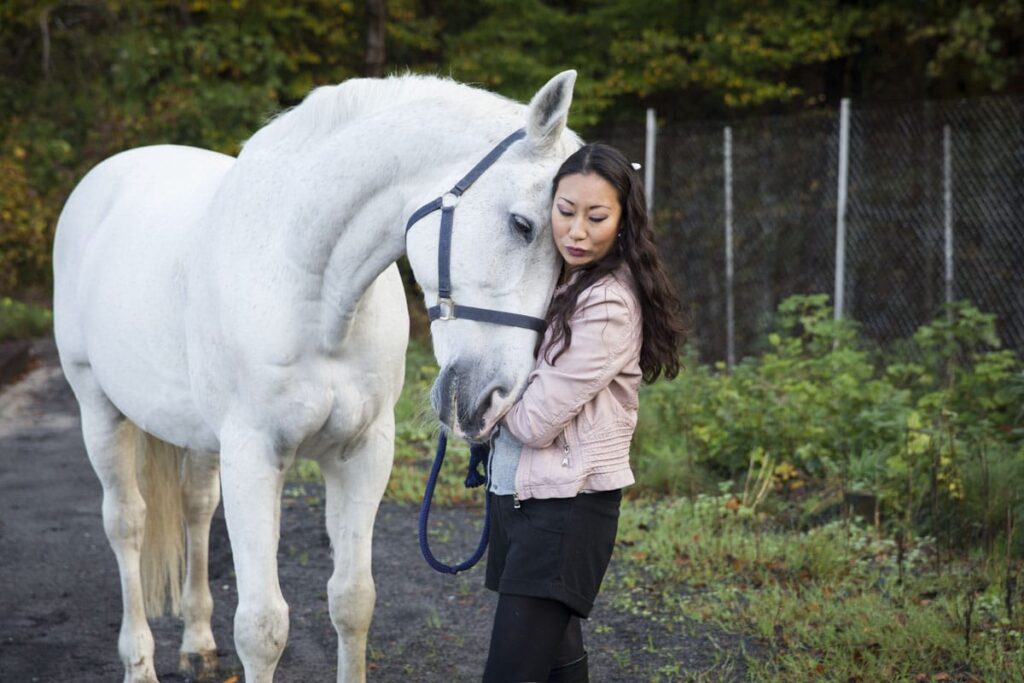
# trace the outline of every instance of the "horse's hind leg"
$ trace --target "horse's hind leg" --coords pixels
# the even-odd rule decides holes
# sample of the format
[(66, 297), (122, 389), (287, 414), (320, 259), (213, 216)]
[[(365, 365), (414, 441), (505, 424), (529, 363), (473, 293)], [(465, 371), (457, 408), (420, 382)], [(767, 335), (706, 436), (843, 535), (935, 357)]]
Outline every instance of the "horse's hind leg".
[(105, 531), (118, 563), (122, 589), (123, 615), (118, 644), (119, 653), (125, 668), (125, 683), (157, 683), (154, 667), (154, 641), (146, 619), (140, 569), (140, 555), (144, 536), (146, 511), (136, 478), (135, 429), (98, 390), (90, 390), (91, 379), (79, 376), (75, 386), (80, 406), (84, 441), (89, 458), (103, 488), (102, 513)]
[(219, 454), (188, 451), (183, 462), (182, 481), (182, 494), (187, 534), (187, 571), (181, 601), (184, 630), (180, 653), (180, 670), (205, 680), (215, 674), (217, 667), (216, 646), (211, 628), (213, 602), (208, 580), (208, 551), (211, 520), (220, 500)]
[(346, 460), (328, 457), (321, 464), (326, 486), (326, 525), (331, 540), (334, 570), (328, 584), (330, 614), (339, 638), (337, 680), (347, 682), (366, 681), (366, 642), (376, 596), (371, 570), (372, 534), (376, 514), (390, 474), (394, 451), (394, 418), (390, 411), (380, 417), (366, 430), (358, 443), (345, 450)]

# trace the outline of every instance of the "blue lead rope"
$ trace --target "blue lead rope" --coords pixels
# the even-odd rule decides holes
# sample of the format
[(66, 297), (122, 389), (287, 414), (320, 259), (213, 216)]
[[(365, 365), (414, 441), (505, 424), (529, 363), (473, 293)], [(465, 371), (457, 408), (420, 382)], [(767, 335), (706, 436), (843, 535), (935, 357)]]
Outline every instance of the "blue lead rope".
[[(477, 548), (469, 559), (454, 566), (447, 565), (437, 560), (429, 549), (428, 534), (428, 524), (430, 508), (437, 479), (446, 454), (447, 440), (446, 432), (442, 431), (439, 437), (436, 454), (427, 483), (419, 515), (419, 541), (422, 554), (429, 565), (438, 572), (455, 575), (476, 565), (482, 557), (488, 543), (490, 519), (490, 497), (485, 489), (485, 518), (482, 532)], [(474, 488), (486, 484), (486, 476), (476, 469), (481, 465), (486, 473), (486, 462), (490, 447), (486, 444), (471, 444), (471, 454), (468, 473), (465, 482), (466, 488)]]

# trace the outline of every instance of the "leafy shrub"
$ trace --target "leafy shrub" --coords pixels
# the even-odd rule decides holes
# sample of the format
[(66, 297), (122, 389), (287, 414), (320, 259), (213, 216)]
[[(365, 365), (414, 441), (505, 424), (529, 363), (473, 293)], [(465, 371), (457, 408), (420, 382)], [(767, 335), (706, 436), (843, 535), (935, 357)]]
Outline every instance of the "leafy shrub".
[(52, 313), (47, 309), (15, 301), (7, 297), (0, 299), (0, 341), (12, 339), (23, 339), (39, 336), (48, 332), (52, 325)]
[(800, 487), (806, 476), (821, 482), (835, 481), (842, 490), (865, 489), (877, 498), (889, 522), (957, 538), (994, 538), (997, 521), (1005, 528), (1008, 509), (1017, 506), (1015, 492), (1024, 486), (1024, 376), (1021, 362), (1012, 352), (1000, 349), (993, 317), (965, 303), (956, 304), (935, 321), (920, 328), (898, 358), (873, 353), (858, 338), (856, 324), (833, 319), (826, 295), (790, 297), (779, 306), (775, 331), (768, 335), (765, 354), (741, 361), (729, 374), (721, 363), (713, 368), (699, 365), (691, 352), (678, 380), (642, 389), (640, 420), (633, 448), (641, 488), (674, 494), (707, 491), (707, 474), (737, 478), (754, 463), (773, 462), (777, 487)]
[(48, 281), (49, 275), (52, 224), (56, 216), (54, 206), (34, 188), (28, 173), (28, 165), (46, 163), (45, 159), (33, 158), (32, 149), (9, 140), (0, 146), (0, 186), (3, 190), (0, 194), (0, 291), (10, 292), (25, 285)]

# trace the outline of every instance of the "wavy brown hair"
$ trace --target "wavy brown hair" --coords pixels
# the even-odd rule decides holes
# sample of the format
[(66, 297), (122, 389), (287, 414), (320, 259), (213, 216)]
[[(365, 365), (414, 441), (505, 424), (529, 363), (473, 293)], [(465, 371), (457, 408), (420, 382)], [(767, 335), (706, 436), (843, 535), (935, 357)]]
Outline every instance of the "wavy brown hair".
[(679, 372), (679, 350), (684, 338), (678, 298), (661, 264), (647, 212), (644, 192), (639, 174), (621, 152), (606, 144), (594, 143), (584, 146), (564, 161), (554, 178), (552, 189), (553, 199), (562, 177), (575, 174), (598, 174), (616, 189), (621, 209), (619, 229), (614, 246), (603, 259), (580, 267), (578, 276), (554, 298), (548, 311), (546, 321), (553, 333), (545, 355), (553, 365), (571, 344), (572, 333), (569, 321), (575, 310), (581, 293), (600, 279), (616, 270), (623, 262), (627, 264), (634, 279), (642, 317), (642, 344), (640, 354), (640, 365), (644, 381), (649, 384), (662, 375), (671, 380)]

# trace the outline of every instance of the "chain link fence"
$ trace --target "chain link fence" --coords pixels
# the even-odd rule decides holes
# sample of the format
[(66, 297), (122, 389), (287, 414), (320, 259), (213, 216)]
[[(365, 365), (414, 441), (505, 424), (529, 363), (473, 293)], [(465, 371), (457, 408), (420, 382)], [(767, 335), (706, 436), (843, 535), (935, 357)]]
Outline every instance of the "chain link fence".
[[(864, 336), (883, 344), (911, 336), (919, 326), (940, 316), (946, 297), (968, 301), (997, 317), (999, 334), (1006, 345), (1024, 354), (1024, 96), (1008, 96), (956, 101), (887, 105), (852, 102), (849, 106), (844, 255), (841, 262), (843, 314), (859, 322)], [(729, 124), (679, 124), (656, 131), (654, 209), (663, 255), (678, 286), (689, 319), (692, 341), (706, 361), (726, 360), (730, 354), (726, 237), (726, 135), (731, 138), (731, 170), (734, 358), (760, 353), (779, 302), (793, 294), (828, 293), (836, 303), (841, 127), (840, 112), (815, 111), (797, 115), (752, 119)], [(645, 131), (640, 128), (616, 128), (588, 136), (621, 147), (633, 160), (644, 161)]]

